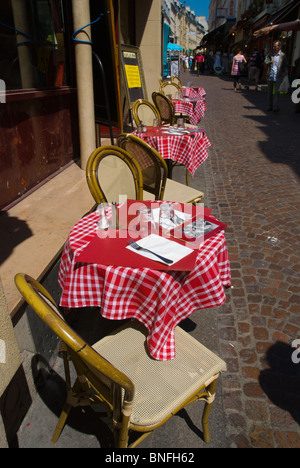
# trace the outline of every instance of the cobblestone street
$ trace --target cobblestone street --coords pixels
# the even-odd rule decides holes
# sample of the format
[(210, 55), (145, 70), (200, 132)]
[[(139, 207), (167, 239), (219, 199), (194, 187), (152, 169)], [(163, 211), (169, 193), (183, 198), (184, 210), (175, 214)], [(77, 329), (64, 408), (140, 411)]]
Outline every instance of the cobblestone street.
[(264, 91), (244, 90), (234, 93), (231, 78), (204, 75), (199, 77), (182, 73), (184, 85), (189, 81), (206, 88), (207, 113), (199, 126), (204, 128), (212, 144), (207, 161), (198, 170), (202, 177), (202, 189), (205, 193), (205, 205), (210, 207), (217, 218), (228, 225), (226, 236), (232, 271), (232, 287), (227, 292), (227, 303), (219, 309), (218, 326), (220, 353), (228, 366), (228, 371), (223, 377), (223, 394), (227, 436), (232, 447), (300, 447), (300, 363), (292, 363), (293, 341), (300, 338), (300, 284), (299, 280), (300, 262), (299, 248), (300, 242), (300, 199), (299, 195), (300, 155), (300, 114), (296, 114), (290, 95), (281, 96), (281, 111), (277, 114), (267, 113), (267, 95)]

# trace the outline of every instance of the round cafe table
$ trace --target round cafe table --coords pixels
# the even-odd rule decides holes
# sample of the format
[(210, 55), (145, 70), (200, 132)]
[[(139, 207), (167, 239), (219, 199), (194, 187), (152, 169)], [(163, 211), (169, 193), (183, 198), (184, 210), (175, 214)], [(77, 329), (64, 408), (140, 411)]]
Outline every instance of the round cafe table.
[[(99, 307), (99, 312), (104, 317), (111, 320), (136, 319), (144, 324), (148, 330), (147, 346), (153, 358), (162, 361), (174, 358), (176, 353), (174, 333), (175, 327), (182, 321), (199, 309), (204, 309), (221, 305), (226, 299), (224, 287), (230, 285), (230, 269), (224, 231), (221, 231), (205, 240), (196, 254), (194, 268), (190, 271), (163, 271), (152, 268), (138, 268), (77, 261), (78, 256), (96, 236), (96, 224), (99, 219), (98, 210), (87, 215), (78, 222), (71, 231), (63, 250), (59, 271), (58, 280), (62, 290), (60, 305), (64, 308), (74, 308)], [(98, 238), (100, 250), (102, 240)]]
[[(176, 128), (164, 127), (157, 128), (147, 127), (147, 131), (144, 133), (140, 133), (132, 132), (137, 136), (145, 141), (157, 151), (164, 159), (173, 161), (184, 165), (193, 176), (198, 167), (207, 159), (208, 155), (207, 149), (212, 146), (203, 129), (184, 129), (188, 133), (176, 134)], [(175, 133), (171, 133), (173, 129)]]
[(193, 98), (201, 98), (204, 100), (205, 100), (206, 92), (204, 88), (200, 87), (193, 86), (191, 87), (187, 87), (183, 86), (182, 88), (183, 94), (184, 97)]
[(175, 107), (175, 112), (177, 115), (180, 114), (186, 115), (190, 117), (190, 125), (196, 125), (204, 118), (206, 110), (206, 105), (204, 100), (197, 98), (188, 98), (180, 99), (172, 98), (172, 101)]

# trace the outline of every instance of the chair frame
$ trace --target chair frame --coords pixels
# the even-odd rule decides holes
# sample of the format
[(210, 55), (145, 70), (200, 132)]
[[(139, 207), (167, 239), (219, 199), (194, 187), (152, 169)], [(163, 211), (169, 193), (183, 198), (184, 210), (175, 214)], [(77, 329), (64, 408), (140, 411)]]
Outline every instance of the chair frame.
[[(214, 400), (217, 382), (221, 369), (215, 373), (174, 410), (161, 421), (151, 426), (138, 426), (131, 423), (130, 419), (134, 402), (135, 387), (132, 380), (110, 363), (83, 340), (65, 321), (61, 315), (52, 297), (43, 286), (29, 275), (18, 273), (15, 277), (16, 287), (29, 305), (36, 313), (62, 341), (61, 348), (65, 370), (67, 393), (67, 400), (64, 406), (52, 438), (52, 444), (56, 443), (63, 429), (70, 411), (72, 407), (104, 404), (112, 423), (116, 448), (128, 448), (129, 431), (143, 433), (130, 445), (130, 449), (136, 446), (156, 429), (161, 426), (180, 410), (195, 401), (205, 400), (205, 406), (202, 415), (203, 440), (208, 443), (210, 439), (208, 420), (212, 404)], [(69, 364), (70, 359), (73, 363), (78, 376), (72, 387)], [(223, 361), (223, 371), (226, 366)], [(114, 336), (118, 331), (113, 332)]]
[(137, 126), (138, 125), (141, 123), (141, 119), (139, 118), (138, 111), (139, 107), (144, 105), (150, 108), (154, 114), (154, 118), (160, 119), (160, 115), (157, 109), (151, 102), (144, 99), (137, 99), (133, 104), (132, 108), (132, 112), (133, 118)]
[(108, 146), (103, 146), (95, 149), (89, 158), (86, 167), (86, 178), (88, 186), (93, 197), (97, 204), (104, 203), (108, 201), (101, 187), (98, 175), (98, 168), (100, 163), (103, 159), (112, 155), (122, 159), (126, 164), (130, 170), (133, 176), (136, 195), (137, 200), (143, 200), (143, 177), (139, 166), (135, 160), (134, 157), (118, 146)]
[[(144, 184), (143, 189), (148, 192), (155, 194), (155, 200), (163, 200), (168, 174), (168, 167), (165, 161), (159, 153), (152, 147), (148, 143), (144, 141), (140, 138), (134, 135), (130, 134), (121, 134), (118, 138), (118, 144), (119, 142), (121, 147), (127, 151), (127, 145), (129, 142), (133, 142), (144, 149), (151, 160), (155, 169), (155, 174), (154, 189)], [(138, 160), (135, 155), (136, 162), (138, 162)]]
[[(92, 404), (104, 404), (108, 414), (112, 419), (116, 445), (120, 447), (127, 447), (124, 443), (128, 437), (128, 428), (134, 396), (134, 386), (131, 380), (102, 357), (72, 330), (59, 313), (56, 303), (46, 289), (37, 281), (29, 275), (18, 273), (15, 277), (15, 283), (18, 289), (29, 305), (62, 341), (60, 348), (63, 358), (67, 391), (67, 399), (58, 422), (52, 438), (52, 444), (56, 443), (62, 431), (71, 408), (79, 406), (88, 406)], [(115, 384), (119, 386), (119, 391), (112, 395), (104, 391), (101, 396), (95, 392), (91, 395), (90, 389), (102, 385), (99, 378), (91, 371), (90, 365), (106, 378), (114, 380)], [(77, 379), (72, 387), (71, 383), (69, 361), (71, 359), (77, 373)], [(119, 414), (121, 399), (121, 388), (125, 391), (123, 402), (122, 419)]]
[(162, 94), (166, 94), (164, 92), (164, 88), (167, 86), (174, 86), (177, 91), (182, 93), (182, 89), (180, 85), (179, 85), (173, 81), (163, 81), (160, 87), (160, 91)]
[(182, 88), (183, 85), (180, 79), (177, 75), (172, 75), (171, 80), (171, 82), (176, 84), (180, 86)]
[[(149, 157), (152, 161), (155, 168), (155, 188), (154, 190), (150, 187), (144, 184), (143, 187), (145, 192), (149, 192), (154, 194), (156, 200), (163, 200), (168, 182), (169, 167), (165, 160), (159, 153), (159, 152), (146, 142), (140, 138), (132, 134), (126, 134), (122, 133), (124, 134), (119, 135), (118, 140), (121, 147), (127, 150), (127, 143), (131, 141), (135, 143), (144, 149), (147, 153)], [(188, 203), (199, 203), (203, 198), (203, 194), (202, 194), (187, 202)], [(170, 161), (171, 170), (175, 166), (184, 166), (179, 163), (172, 161)], [(188, 187), (188, 171), (186, 168), (186, 184)], [(138, 161), (137, 157), (136, 159), (137, 163)]]
[[(167, 124), (174, 125), (175, 119), (175, 107), (172, 101), (171, 100), (167, 98), (167, 96), (160, 92), (153, 92), (152, 95), (152, 99), (154, 103), (154, 104), (158, 111), (160, 116), (161, 123)], [(157, 103), (157, 97), (161, 98), (166, 102), (169, 112), (169, 118), (163, 118), (162, 114), (161, 113), (160, 107)]]

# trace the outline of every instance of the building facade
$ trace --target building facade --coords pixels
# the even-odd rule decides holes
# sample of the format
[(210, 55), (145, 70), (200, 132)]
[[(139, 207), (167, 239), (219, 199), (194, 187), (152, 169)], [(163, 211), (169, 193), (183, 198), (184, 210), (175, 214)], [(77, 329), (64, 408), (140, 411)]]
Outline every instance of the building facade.
[(196, 16), (194, 11), (190, 7), (186, 5), (186, 2), (183, 3), (178, 0), (164, 0), (162, 6), (164, 19), (162, 20), (170, 27), (169, 36), (170, 41), (181, 46), (185, 52), (195, 50), (199, 45), (203, 36), (206, 31), (206, 22), (204, 18)]

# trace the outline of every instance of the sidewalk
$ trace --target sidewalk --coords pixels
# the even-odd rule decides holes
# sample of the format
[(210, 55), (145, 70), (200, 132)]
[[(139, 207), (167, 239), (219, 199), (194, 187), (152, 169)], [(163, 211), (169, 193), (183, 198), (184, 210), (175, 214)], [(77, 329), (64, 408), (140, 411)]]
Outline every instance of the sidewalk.
[[(281, 112), (275, 115), (266, 113), (267, 98), (265, 93), (251, 90), (234, 93), (230, 78), (182, 73), (181, 78), (185, 84), (190, 81), (205, 88), (207, 93), (207, 113), (200, 126), (205, 128), (212, 145), (209, 149), (209, 157), (197, 171), (191, 185), (205, 192), (205, 205), (212, 208), (212, 214), (227, 224), (226, 237), (232, 268), (232, 288), (226, 291), (228, 301), (221, 307), (195, 312), (182, 326), (226, 361), (228, 369), (219, 382), (216, 401), (210, 417), (211, 443), (205, 445), (201, 438), (200, 418), (202, 403), (191, 405), (146, 439), (140, 446), (146, 448), (213, 448), (226, 447), (300, 448), (300, 364), (292, 363), (293, 341), (300, 337), (299, 234), (300, 209), (299, 202), (299, 134), (300, 114), (295, 114), (289, 95), (281, 98)], [(57, 365), (34, 402), (18, 434), (18, 447), (51, 447), (50, 441), (63, 400), (61, 363), (58, 359)], [(105, 447), (110, 445), (110, 434), (95, 413), (81, 409), (74, 410), (56, 447)], [(175, 168), (174, 178), (184, 182), (184, 168)]]

